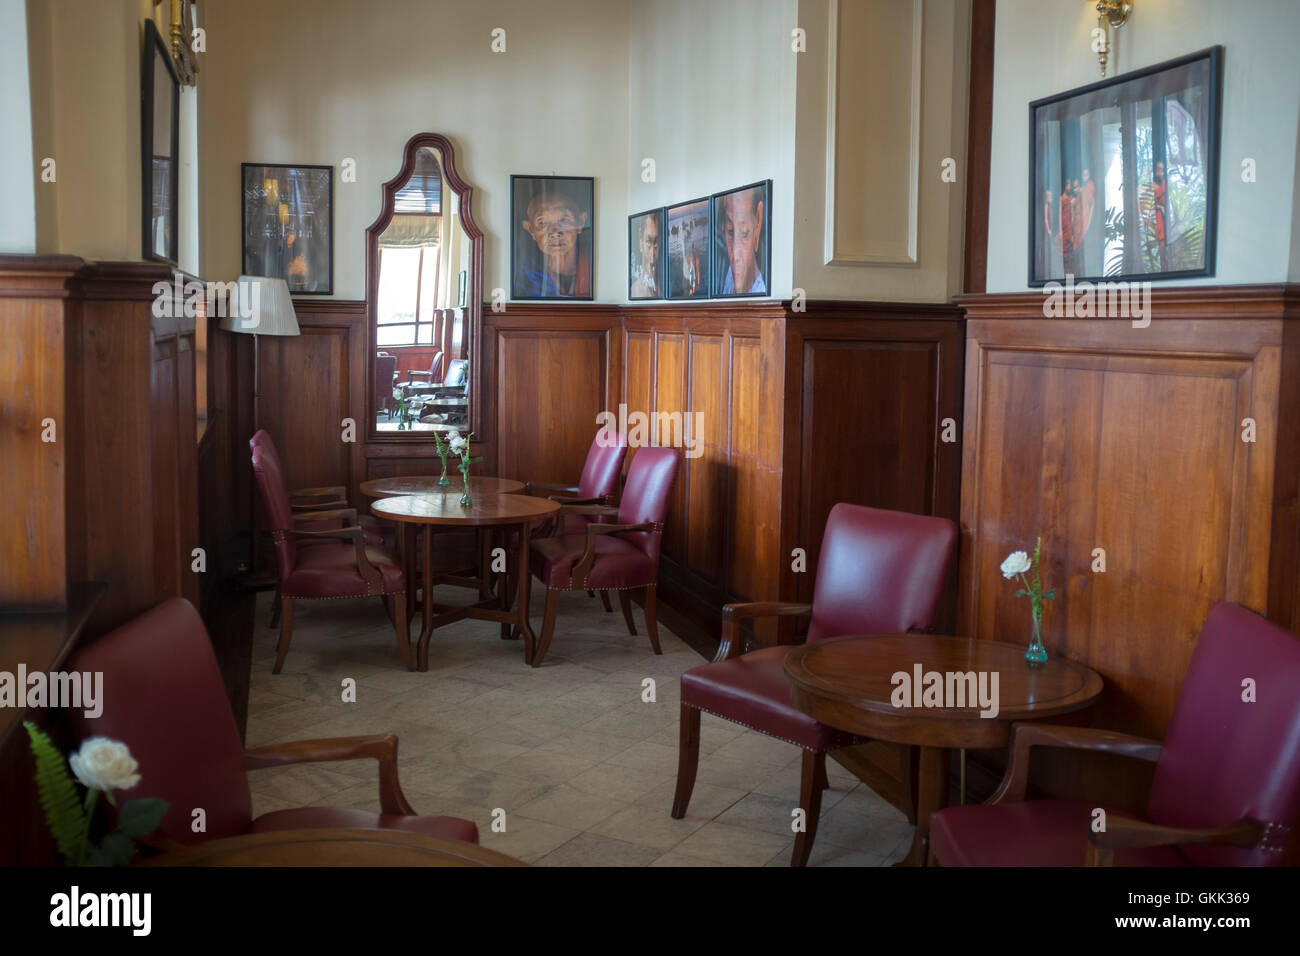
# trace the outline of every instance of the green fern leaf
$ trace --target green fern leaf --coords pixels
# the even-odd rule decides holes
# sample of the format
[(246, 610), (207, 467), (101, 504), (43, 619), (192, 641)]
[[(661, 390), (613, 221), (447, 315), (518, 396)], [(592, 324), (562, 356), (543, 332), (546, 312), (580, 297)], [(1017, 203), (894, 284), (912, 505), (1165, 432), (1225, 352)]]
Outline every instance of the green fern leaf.
[(86, 831), (85, 813), (63, 756), (55, 747), (46, 734), (29, 721), (23, 721), (27, 730), (36, 764), (36, 782), (40, 801), (49, 827), (65, 863), (70, 866), (79, 864), (82, 839)]

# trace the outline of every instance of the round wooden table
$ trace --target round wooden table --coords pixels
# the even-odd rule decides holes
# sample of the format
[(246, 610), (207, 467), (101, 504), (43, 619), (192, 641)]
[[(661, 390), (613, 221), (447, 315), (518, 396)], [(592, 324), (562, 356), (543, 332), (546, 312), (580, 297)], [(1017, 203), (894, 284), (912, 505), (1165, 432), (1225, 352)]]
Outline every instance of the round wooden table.
[[(848, 636), (809, 643), (792, 651), (784, 663), (794, 705), (823, 724), (866, 737), (920, 747), (916, 834), (907, 863), (924, 866), (928, 857), (930, 813), (947, 805), (949, 750), (1007, 747), (1013, 721), (1035, 720), (1083, 711), (1094, 703), (1102, 690), (1103, 680), (1094, 670), (1059, 656), (1033, 667), (1024, 660), (1025, 645), (947, 636), (910, 634), (872, 636)], [(996, 715), (982, 716), (976, 687), (976, 700), (959, 707), (955, 699), (942, 701), (949, 706), (926, 706), (914, 696), (909, 707), (895, 706), (891, 698), (905, 683), (893, 677), (901, 672), (920, 696), (932, 671), (943, 675), (945, 688), (948, 674), (985, 674), (985, 687), (992, 700), (992, 674), (997, 674)]]
[[(450, 485), (438, 485), (439, 476), (404, 476), (374, 479), (360, 484), (361, 493), (371, 498), (412, 495), (449, 493), (453, 491), (459, 496), (463, 487), (463, 481), (459, 474), (449, 475)], [(524, 483), (517, 480), (486, 476), (470, 476), (471, 497), (516, 493), (524, 490)]]
[(155, 856), (136, 865), (150, 867), (187, 866), (290, 866), (298, 867), (355, 866), (379, 867), (526, 866), (521, 861), (475, 844), (437, 838), (412, 831), (371, 829), (321, 829), (317, 828), (246, 834), (211, 841)]
[[(402, 543), (399, 551), (408, 582), (414, 580), (414, 543), (411, 539), (417, 529), (423, 529), (421, 554), (422, 578), (421, 632), (418, 643), (417, 666), (420, 671), (428, 670), (428, 645), (434, 628), (466, 618), (495, 621), (503, 625), (502, 636), (507, 638), (514, 630), (525, 637), (524, 645), (527, 649), (535, 644), (535, 635), (529, 624), (528, 605), (531, 584), (529, 573), (530, 525), (559, 511), (559, 503), (543, 498), (510, 494), (475, 497), (468, 509), (459, 505), (460, 489), (446, 493), (384, 498), (372, 503), (372, 511), (397, 523)], [(487, 570), (483, 571), (479, 602), (462, 606), (439, 606), (433, 600), (434, 578), (432, 544), (434, 528), (466, 528), (507, 530), (518, 527), (517, 596), (512, 609), (504, 587), (500, 595), (493, 596), (487, 583)], [(502, 545), (506, 547), (508, 535), (503, 535)]]

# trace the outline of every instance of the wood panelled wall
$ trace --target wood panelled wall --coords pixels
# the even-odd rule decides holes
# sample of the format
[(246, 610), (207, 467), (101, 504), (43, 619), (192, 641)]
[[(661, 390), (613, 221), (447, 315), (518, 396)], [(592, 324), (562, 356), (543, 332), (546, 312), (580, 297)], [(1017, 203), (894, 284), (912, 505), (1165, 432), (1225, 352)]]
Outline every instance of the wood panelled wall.
[[(197, 397), (196, 330), (203, 316), (185, 318), (184, 300), (175, 296), (172, 269), (141, 263), (87, 263), (75, 257), (0, 256), (0, 375), (4, 383), (0, 411), (0, 498), (10, 506), (0, 527), (0, 671), (52, 671), (81, 640), (90, 640), (174, 594), (199, 603), (203, 576), (192, 570), (192, 550), (199, 546), (198, 448), (201, 429)], [(29, 716), (65, 745), (69, 743), (58, 712), (0, 710), (0, 805), (0, 865), (55, 863), (55, 851), (41, 820), (27, 741), (17, 718)], [(153, 291), (159, 281), (170, 287), (161, 297)]]
[[(664, 539), (664, 598), (717, 627), (718, 609), (731, 598), (778, 599), (781, 583), (781, 383), (784, 377), (784, 306), (773, 301), (698, 305), (674, 303), (623, 309), (623, 334), (626, 371), (622, 400), (629, 414), (691, 413), (695, 457), (684, 455)], [(655, 439), (666, 443), (672, 436), (658, 433)]]
[[(1045, 639), (1049, 652), (1078, 660), (1100, 671), (1107, 684), (1093, 724), (1157, 738), (1163, 735), (1202, 624), (1213, 603), (1227, 599), (1261, 612), (1293, 630), (1300, 624), (1297, 589), (1300, 584), (1300, 447), (1293, 434), (1300, 401), (1300, 295), (1296, 287), (1201, 287), (1154, 292), (1150, 327), (1135, 329), (1127, 319), (1044, 319), (1042, 294), (982, 296), (960, 299), (968, 315), (960, 618), (963, 632), (990, 639), (1028, 641), (1029, 608), (997, 570), (1005, 555), (1043, 538), (1044, 580), (1059, 596), (1045, 607)], [(1038, 781), (1055, 792), (1143, 809), (1149, 777), (1136, 762), (1044, 753)], [(1255, 442), (1243, 441), (1243, 420), (1255, 420)], [(1095, 549), (1105, 549), (1105, 573), (1094, 571)]]

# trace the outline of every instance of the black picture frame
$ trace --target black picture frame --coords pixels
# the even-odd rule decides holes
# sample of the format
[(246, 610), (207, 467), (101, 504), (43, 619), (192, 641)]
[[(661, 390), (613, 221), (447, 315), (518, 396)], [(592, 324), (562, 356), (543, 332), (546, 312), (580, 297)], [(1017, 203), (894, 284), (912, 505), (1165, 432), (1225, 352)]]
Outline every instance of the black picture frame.
[[(334, 167), (328, 165), (253, 163), (241, 163), (241, 271), (247, 275), (264, 275), (285, 279), (293, 295), (333, 295), (333, 247)], [(274, 196), (266, 183), (274, 181)]]
[[(1028, 285), (1035, 288), (1073, 276), (1075, 282), (1165, 281), (1214, 276), (1215, 268), (1221, 133), (1222, 45), (1200, 51), (1029, 103), (1028, 248)], [(1120, 111), (1114, 122), (1102, 123), (1102, 111)], [(1148, 126), (1142, 127), (1142, 104), (1151, 104)], [(1100, 183), (1090, 175), (1092, 167), (1100, 170)]]
[[(656, 207), (628, 216), (628, 301), (647, 301), (664, 299), (665, 257), (665, 231), (666, 215), (664, 207)], [(643, 220), (647, 222), (654, 221), (657, 226), (657, 238), (654, 243), (657, 255), (652, 274), (647, 280), (644, 264), (645, 250), (641, 242)]]
[[(144, 259), (178, 265), (179, 227), (179, 80), (169, 50), (152, 19), (147, 19), (145, 25), (141, 70), (141, 161), (142, 255)], [(158, 120), (165, 117), (170, 130), (158, 130)], [(161, 144), (165, 152), (157, 152)]]
[(458, 308), (465, 308), (467, 300), (468, 273), (467, 270), (461, 270), (459, 274), (457, 302), (458, 300)]
[[(711, 198), (711, 217), (712, 296), (716, 298), (765, 297), (771, 295), (771, 229), (770, 220), (772, 181), (769, 179), (713, 194)], [(752, 256), (757, 266), (757, 277), (746, 291), (725, 291), (726, 282), (731, 277), (733, 268), (731, 263), (725, 234), (728, 218), (722, 203), (729, 196), (752, 192), (760, 196), (761, 211), (754, 209), (759, 219), (759, 229)], [(754, 286), (761, 278), (762, 290), (755, 291)]]
[[(594, 224), (595, 220), (595, 178), (589, 177), (512, 174), (510, 178), (511, 218), (511, 300), (560, 300), (593, 301), (596, 277)], [(569, 291), (564, 291), (553, 272), (545, 268), (540, 244), (525, 221), (535, 200), (567, 204), (575, 210), (575, 267)], [(534, 208), (531, 215), (538, 215), (541, 210)]]
[[(709, 195), (665, 207), (665, 239), (664, 255), (666, 275), (664, 279), (666, 299), (708, 299), (711, 295), (712, 259), (711, 251), (713, 229), (712, 216), (712, 199)], [(686, 261), (682, 229), (688, 230), (690, 248), (695, 254), (694, 269), (685, 268)], [(674, 258), (674, 247), (679, 250)]]

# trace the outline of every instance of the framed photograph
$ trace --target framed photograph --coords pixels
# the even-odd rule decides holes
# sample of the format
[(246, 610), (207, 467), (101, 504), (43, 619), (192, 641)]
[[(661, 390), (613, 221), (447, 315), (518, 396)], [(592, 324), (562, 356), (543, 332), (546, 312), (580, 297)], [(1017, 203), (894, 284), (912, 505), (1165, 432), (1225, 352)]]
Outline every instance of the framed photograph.
[(175, 266), (178, 262), (179, 82), (170, 54), (152, 19), (147, 18), (141, 75), (142, 81), (141, 147), (142, 167), (142, 232), (143, 258), (167, 262)]
[(292, 293), (298, 295), (332, 295), (333, 263), (333, 166), (287, 165), (243, 163), (242, 168), (242, 273), (253, 276), (267, 276), (285, 279)]
[(667, 256), (666, 292), (669, 299), (708, 298), (710, 293), (710, 270), (711, 202), (708, 196), (665, 208)]
[(629, 217), (628, 236), (629, 247), (628, 298), (632, 300), (664, 299), (663, 282), (664, 209), (659, 207)]
[(561, 298), (593, 300), (594, 278), (593, 258), (594, 242), (594, 177), (529, 176), (511, 175), (511, 273), (512, 277), (511, 298), (520, 300)]
[(1161, 280), (1213, 276), (1217, 217), (1222, 47), (1213, 48), (1031, 103), (1029, 107), (1031, 156), (1029, 182), (1029, 286), (1072, 277), (1076, 280)]
[(767, 180), (716, 194), (712, 197), (713, 235), (713, 297), (767, 296), (770, 292), (770, 207), (771, 181)]

